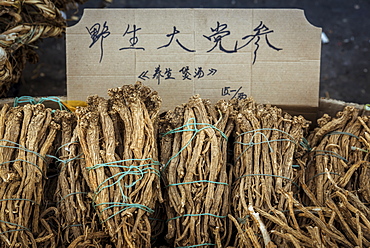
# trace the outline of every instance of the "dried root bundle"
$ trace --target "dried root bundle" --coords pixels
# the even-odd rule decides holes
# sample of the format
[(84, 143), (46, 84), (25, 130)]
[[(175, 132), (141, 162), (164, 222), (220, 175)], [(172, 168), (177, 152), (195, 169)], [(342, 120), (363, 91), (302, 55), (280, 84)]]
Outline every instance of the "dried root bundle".
[(42, 105), (28, 105), (21, 107), (9, 108), (8, 105), (4, 105), (0, 113), (0, 218), (0, 247), (56, 247), (57, 238), (50, 225), (49, 219), (55, 224), (53, 217), (56, 211), (54, 208), (44, 209), (46, 208), (43, 204), (44, 188), (46, 180), (46, 173), (50, 160), (46, 155), (54, 152), (54, 148), (53, 143), (60, 125), (53, 121), (51, 110), (46, 108)]
[(318, 120), (319, 127), (314, 130), (308, 138), (309, 151), (301, 160), (298, 177), (301, 190), (298, 195), (294, 195), (290, 192), (284, 192), (284, 196), (288, 203), (288, 210), (285, 216), (275, 212), (261, 209), (256, 210), (260, 215), (277, 226), (270, 233), (283, 240), (287, 247), (369, 247), (370, 220), (369, 197), (369, 160), (368, 156), (369, 146), (369, 116), (359, 116), (359, 111), (351, 107), (347, 107), (334, 118), (325, 115)]
[(170, 111), (161, 119), (161, 161), (163, 162), (162, 175), (166, 190), (166, 197), (165, 204), (167, 212), (168, 231), (166, 238), (170, 242), (172, 247), (194, 246), (201, 245), (205, 247), (226, 247), (229, 242), (231, 233), (229, 220), (226, 215), (229, 213), (230, 181), (226, 162), (228, 138), (233, 128), (233, 123), (229, 118), (231, 106), (228, 102), (220, 101), (214, 106), (207, 101), (202, 99), (197, 96), (193, 96), (188, 103), (178, 107), (174, 111)]
[[(318, 120), (319, 126), (311, 135), (308, 140), (312, 148), (310, 152), (305, 178), (305, 182), (315, 195), (318, 202), (322, 207), (325, 203), (327, 195), (331, 190), (333, 184), (327, 176), (326, 171), (330, 174), (332, 179), (342, 188), (346, 187), (350, 191), (360, 188), (365, 188), (359, 178), (354, 182), (350, 182), (351, 177), (361, 165), (357, 165), (353, 168), (350, 168), (359, 162), (367, 160), (368, 153), (363, 151), (368, 150), (368, 142), (365, 136), (367, 125), (363, 119), (367, 121), (368, 117), (360, 117), (358, 110), (352, 107), (346, 107), (343, 111), (338, 113), (337, 118), (331, 119), (327, 114)], [(347, 172), (351, 173), (344, 178)]]
[(88, 178), (87, 183), (93, 194), (92, 199), (94, 208), (98, 214), (104, 229), (109, 235), (116, 247), (151, 247), (151, 224), (150, 217), (154, 211), (157, 202), (162, 199), (160, 187), (158, 154), (156, 139), (157, 127), (156, 123), (161, 101), (156, 92), (151, 92), (150, 88), (137, 84), (109, 90), (109, 100), (95, 96), (88, 98), (88, 107), (77, 110), (78, 123), (77, 127), (79, 141), (84, 154)]
[[(220, 101), (215, 105), (194, 95), (188, 102), (158, 117), (161, 99), (147, 87), (138, 83), (109, 90), (109, 99), (93, 96), (88, 99), (88, 106), (78, 109), (76, 115), (62, 111), (52, 111), (39, 104), (12, 108), (5, 105), (0, 112), (0, 247), (94, 247), (98, 248), (147, 247), (163, 245), (164, 237), (171, 247), (370, 247), (370, 127), (370, 116), (362, 116), (354, 107), (347, 107), (334, 118), (325, 115), (318, 120), (318, 127), (309, 134), (307, 140), (302, 137), (307, 133), (308, 123), (303, 117), (293, 117), (276, 107), (256, 104), (252, 99), (230, 102)], [(57, 180), (46, 180), (54, 166), (59, 171)], [(54, 202), (50, 202), (48, 195), (54, 195)], [(156, 145), (160, 143), (160, 154)]]
[[(300, 210), (304, 211), (299, 220), (307, 229), (309, 233), (308, 237), (313, 241), (304, 247), (328, 246), (337, 247), (370, 247), (370, 212), (369, 205), (370, 201), (369, 194), (370, 164), (369, 157), (370, 145), (369, 126), (370, 122), (368, 116), (359, 116), (359, 110), (352, 107), (346, 107), (343, 111), (338, 113), (336, 119), (325, 115), (318, 120), (319, 127), (314, 130), (308, 139), (312, 148), (306, 159), (306, 168), (302, 177), (302, 187), (306, 195), (305, 204), (310, 207), (303, 207), (301, 203), (296, 205)], [(307, 212), (312, 206), (321, 211)]]
[[(289, 211), (293, 204), (288, 198), (298, 191), (297, 176), (294, 159), (295, 153), (302, 150), (300, 143), (308, 126), (308, 122), (302, 117), (293, 117), (278, 108), (264, 105), (258, 105), (251, 98), (234, 103), (235, 110), (233, 117), (235, 121), (234, 164), (233, 168), (234, 182), (232, 192), (233, 215), (230, 216), (238, 230), (234, 245), (236, 247), (275, 247), (289, 247), (278, 235), (271, 235), (271, 230), (282, 231), (281, 222), (288, 226), (295, 224), (294, 220), (289, 219)], [(268, 218), (262, 213), (273, 214), (275, 219), (279, 219), (280, 223), (275, 222)]]
[(91, 204), (90, 191), (87, 183), (88, 177), (84, 157), (81, 148), (79, 144), (76, 126), (77, 121), (73, 113), (63, 112), (56, 113), (61, 121), (61, 145), (58, 151), (60, 164), (57, 188), (55, 194), (57, 209), (58, 209), (61, 233), (60, 247), (67, 247), (71, 248), (78, 247), (109, 247), (108, 234), (102, 231), (98, 218)]

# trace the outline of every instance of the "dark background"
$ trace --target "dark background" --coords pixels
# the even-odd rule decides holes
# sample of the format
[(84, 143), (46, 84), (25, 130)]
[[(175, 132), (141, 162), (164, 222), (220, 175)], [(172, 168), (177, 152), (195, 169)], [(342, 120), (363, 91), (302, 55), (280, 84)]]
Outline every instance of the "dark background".
[[(370, 0), (328, 0), (324, 1), (304, 0), (287, 0), (283, 1), (269, 0), (251, 0), (247, 1), (237, 0), (202, 0), (198, 1), (170, 0), (114, 0), (110, 3), (99, 0), (90, 0), (76, 10), (72, 10), (67, 13), (68, 19), (78, 19), (82, 14), (84, 8), (99, 8), (103, 7), (124, 8), (296, 8), (303, 9), (309, 22), (316, 26), (320, 27), (329, 39), (329, 43), (322, 44), (320, 83), (320, 96), (351, 102), (364, 103), (370, 103), (370, 28)], [(19, 83), (14, 85), (10, 91), (8, 97), (27, 95), (36, 96), (55, 96), (66, 95), (65, 46), (65, 39), (63, 38), (46, 39), (39, 43), (38, 53), (40, 58), (38, 64), (27, 66)], [(74, 21), (69, 20), (67, 25), (73, 25)]]

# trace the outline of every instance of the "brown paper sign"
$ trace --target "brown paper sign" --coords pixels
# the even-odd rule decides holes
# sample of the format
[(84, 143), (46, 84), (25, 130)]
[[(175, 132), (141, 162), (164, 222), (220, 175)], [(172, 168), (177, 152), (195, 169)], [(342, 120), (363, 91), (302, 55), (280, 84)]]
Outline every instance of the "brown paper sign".
[(200, 94), (202, 98), (208, 98), (215, 102), (220, 99), (242, 99), (252, 95), (257, 102), (296, 108), (314, 108), (318, 107), (321, 39), (321, 29), (313, 26), (307, 21), (302, 10), (289, 9), (85, 9), (85, 13), (79, 23), (67, 29), (67, 97), (71, 100), (85, 100), (88, 95), (95, 94), (106, 96), (107, 89), (133, 83), (140, 81), (158, 91), (163, 100), (163, 110), (172, 109), (177, 105), (186, 102), (191, 95)]

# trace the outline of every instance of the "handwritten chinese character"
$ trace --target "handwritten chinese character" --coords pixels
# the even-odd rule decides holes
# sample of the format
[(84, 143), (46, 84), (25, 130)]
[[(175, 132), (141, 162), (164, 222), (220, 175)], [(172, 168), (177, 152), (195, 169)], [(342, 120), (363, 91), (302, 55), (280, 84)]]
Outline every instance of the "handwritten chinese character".
[(132, 34), (132, 37), (129, 39), (130, 45), (129, 47), (124, 47), (119, 49), (119, 50), (130, 49), (138, 49), (145, 50), (145, 48), (141, 47), (135, 47), (139, 40), (137, 36), (136, 37), (136, 32), (142, 29), (140, 28), (136, 28), (136, 27), (135, 23), (133, 26), (133, 30), (129, 31), (130, 25), (128, 24), (127, 28), (124, 34), (123, 33), (123, 37), (127, 34)]
[(254, 40), (255, 40), (254, 44), (256, 45), (254, 52), (253, 64), (255, 63), (257, 56), (257, 52), (259, 48), (259, 42), (261, 38), (259, 37), (264, 35), (265, 37), (266, 42), (269, 47), (277, 51), (283, 50), (281, 49), (283, 48), (278, 48), (274, 46), (269, 42), (267, 34), (274, 32), (274, 31), (269, 29), (266, 25), (264, 25), (262, 21), (261, 21), (259, 25), (253, 30), (255, 33), (251, 35), (248, 35), (242, 38), (244, 40), (249, 40), (245, 44), (238, 48), (238, 50), (241, 49), (249, 44)]
[(91, 44), (89, 46), (90, 49), (96, 42), (100, 40), (100, 58), (99, 63), (101, 63), (103, 56), (103, 40), (109, 36), (110, 34), (109, 29), (107, 25), (107, 22), (105, 21), (102, 28), (100, 23), (96, 23), (89, 29), (87, 26), (86, 28), (92, 40)]
[(150, 78), (147, 76), (148, 70), (144, 71), (137, 77), (140, 79), (145, 80)]
[(159, 66), (155, 68), (155, 71), (152, 78), (155, 79), (157, 79), (158, 83), (159, 86), (160, 83), (160, 78), (165, 76), (162, 74), (161, 68), (160, 70), (160, 65), (157, 65)]
[(189, 79), (187, 80), (191, 80), (190, 75), (191, 77), (191, 73), (189, 71), (189, 66), (184, 66), (183, 68), (178, 71), (182, 73), (182, 80)]
[(247, 97), (247, 95), (243, 92), (239, 93), (238, 94), (237, 99), (242, 100), (242, 99), (246, 99)]
[(197, 67), (199, 68), (195, 69), (194, 78), (199, 78), (197, 79), (204, 77), (204, 75), (205, 75), (203, 70), (202, 67)]
[(231, 88), (229, 87), (223, 87), (221, 90), (221, 96), (231, 95), (230, 94), (229, 89)]
[(235, 43), (234, 49), (230, 50), (225, 49), (222, 45), (222, 39), (225, 37), (230, 35), (230, 31), (225, 29), (227, 29), (227, 24), (220, 24), (217, 20), (217, 24), (216, 28), (210, 28), (213, 33), (214, 34), (208, 35), (210, 36), (202, 35), (210, 41), (212, 41), (212, 37), (213, 38), (214, 46), (206, 52), (210, 52), (212, 51), (218, 46), (221, 51), (228, 53), (233, 53), (237, 52), (237, 40)]
[(240, 92), (240, 91), (242, 88), (242, 86), (240, 87), (236, 90), (237, 89), (229, 89), (232, 87), (223, 87), (221, 90), (221, 96), (225, 96), (230, 95), (230, 97), (232, 92), (233, 94), (231, 98), (232, 99), (236, 98), (239, 99), (243, 99), (247, 98), (247, 96), (244, 92)]
[(209, 71), (210, 72), (206, 75), (208, 76), (212, 75), (210, 76), (216, 75), (214, 74), (218, 71), (216, 69), (212, 68), (210, 68)]
[(170, 79), (174, 79), (176, 78), (172, 77), (172, 69), (170, 68), (166, 68), (164, 74), (166, 77), (164, 78), (165, 80)]
[[(176, 29), (175, 25), (173, 28), (173, 32), (169, 34), (165, 35), (168, 37), (170, 37), (170, 41), (165, 45), (159, 47), (156, 49), (159, 49), (170, 46), (170, 44), (171, 44), (173, 40), (175, 35), (180, 33), (180, 31)], [(183, 45), (182, 44), (177, 38), (176, 40), (177, 44), (183, 49), (188, 52), (197, 52), (194, 50), (189, 49)]]

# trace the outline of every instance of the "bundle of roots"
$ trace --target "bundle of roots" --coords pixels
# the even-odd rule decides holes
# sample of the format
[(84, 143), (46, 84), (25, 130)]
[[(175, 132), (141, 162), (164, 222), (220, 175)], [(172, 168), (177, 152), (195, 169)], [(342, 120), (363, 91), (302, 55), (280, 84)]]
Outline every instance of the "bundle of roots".
[(298, 192), (297, 177), (294, 158), (297, 153), (304, 151), (301, 145), (304, 135), (308, 127), (308, 122), (302, 117), (293, 117), (278, 108), (264, 105), (257, 105), (251, 98), (234, 103), (235, 112), (233, 116), (235, 124), (234, 160), (233, 167), (234, 182), (232, 192), (232, 199), (233, 211), (231, 217), (238, 231), (234, 244), (237, 247), (272, 247), (276, 246), (283, 247), (286, 243), (276, 235), (271, 236), (271, 231), (280, 232), (282, 227), (272, 221), (259, 216), (264, 213), (270, 213), (286, 221), (292, 204), (289, 200), (290, 196)]
[(233, 123), (229, 117), (232, 109), (230, 103), (223, 101), (218, 102), (215, 106), (197, 96), (193, 96), (188, 103), (178, 107), (173, 111), (169, 111), (163, 118), (161, 124), (161, 160), (164, 165), (162, 169), (162, 177), (166, 190), (165, 204), (167, 216), (168, 230), (166, 237), (172, 247), (196, 247), (197, 245), (208, 246), (226, 247), (230, 241), (231, 233), (231, 226), (227, 216), (229, 212), (231, 176), (228, 172), (227, 157), (227, 151), (228, 139), (233, 129)]
[(157, 119), (161, 101), (157, 94), (141, 84), (137, 84), (109, 90), (109, 100), (92, 95), (88, 100), (88, 107), (78, 109), (77, 114), (77, 130), (79, 142), (84, 154), (87, 177), (86, 182), (92, 194), (92, 204), (105, 230), (117, 247), (150, 247), (152, 240), (152, 227), (157, 226), (155, 218), (151, 217), (155, 210), (158, 201), (162, 201), (160, 185), (160, 165), (158, 161), (157, 136)]
[(292, 116), (273, 106), (257, 104), (250, 98), (242, 100), (222, 101), (213, 104), (197, 95), (190, 98), (188, 102), (160, 115), (161, 99), (155, 91), (139, 83), (108, 90), (109, 99), (96, 96), (89, 97), (87, 107), (79, 107), (76, 113), (47, 109), (41, 104), (18, 107), (3, 106), (0, 112), (0, 247), (94, 247), (98, 248), (129, 247), (239, 247), (370, 247), (370, 160), (370, 118), (353, 107), (347, 107), (335, 117), (325, 115), (317, 121), (319, 126), (309, 131), (309, 122), (301, 116)]
[(56, 208), (47, 206), (44, 202), (44, 191), (48, 166), (50, 159), (47, 155), (53, 153), (55, 149), (53, 144), (60, 126), (53, 118), (51, 109), (47, 109), (42, 105), (27, 105), (23, 107), (9, 108), (8, 105), (4, 105), (0, 113), (0, 209), (0, 247), (56, 247), (57, 237), (57, 232), (51, 227), (58, 223), (54, 217), (56, 212)]

